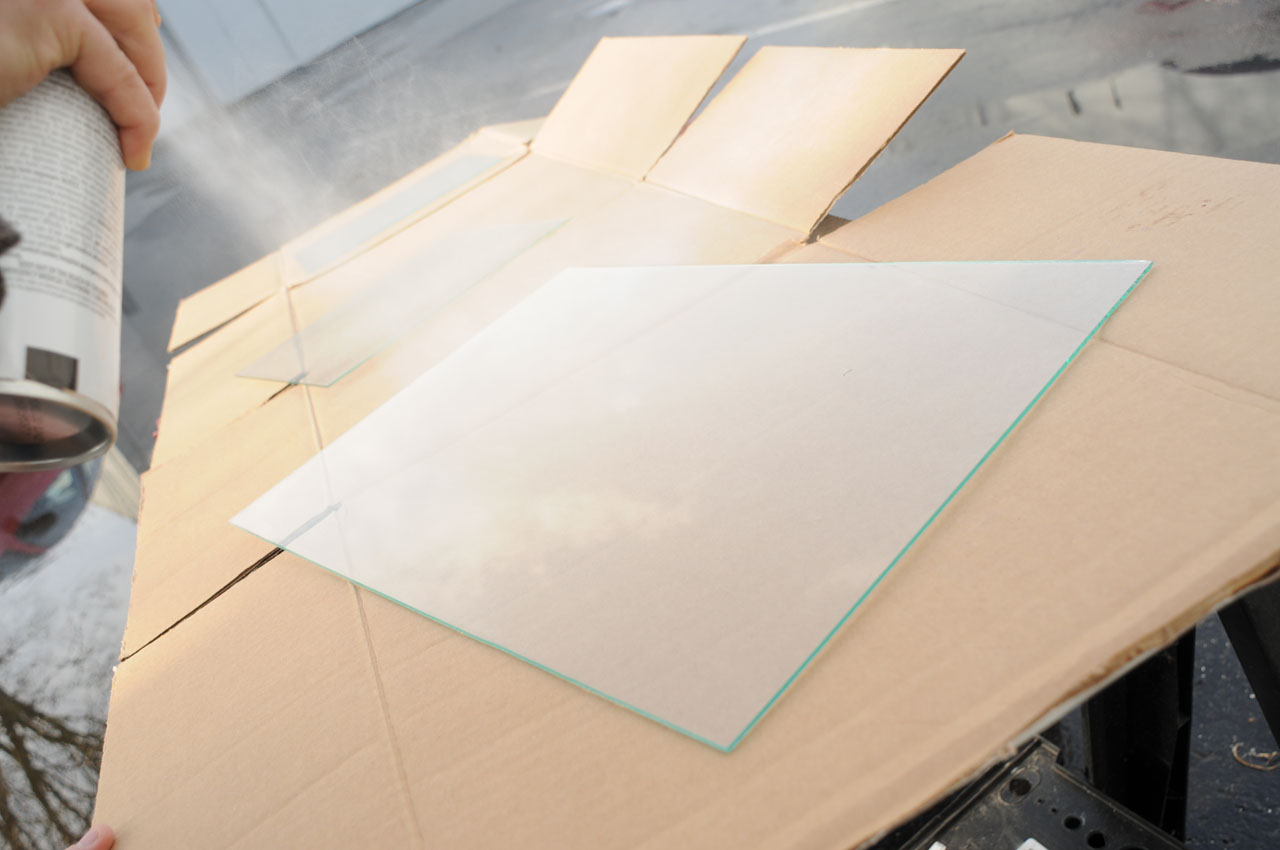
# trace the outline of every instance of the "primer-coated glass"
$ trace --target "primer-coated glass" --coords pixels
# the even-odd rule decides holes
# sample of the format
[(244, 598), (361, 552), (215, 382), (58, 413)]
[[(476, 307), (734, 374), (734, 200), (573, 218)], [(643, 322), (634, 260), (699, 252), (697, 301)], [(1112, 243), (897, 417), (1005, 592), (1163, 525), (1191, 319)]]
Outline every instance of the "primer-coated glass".
[(563, 220), (512, 223), (451, 234), (378, 272), (379, 280), (360, 294), (353, 296), (240, 371), (239, 376), (272, 380), (285, 383), (329, 386), (447, 305), (452, 300), (563, 224)]
[(576, 269), (562, 273), (362, 421), (237, 516), (235, 524), (415, 610), (722, 750), (736, 745), (1024, 415), (1149, 267), (1144, 261), (1113, 262), (868, 264)]
[(318, 274), (356, 252), (373, 239), (397, 226), (403, 225), (413, 216), (443, 198), (475, 180), (505, 161), (502, 157), (465, 154), (413, 177), (379, 200), (370, 202), (340, 228), (304, 237), (285, 247), (284, 253), (298, 279), (307, 279)]

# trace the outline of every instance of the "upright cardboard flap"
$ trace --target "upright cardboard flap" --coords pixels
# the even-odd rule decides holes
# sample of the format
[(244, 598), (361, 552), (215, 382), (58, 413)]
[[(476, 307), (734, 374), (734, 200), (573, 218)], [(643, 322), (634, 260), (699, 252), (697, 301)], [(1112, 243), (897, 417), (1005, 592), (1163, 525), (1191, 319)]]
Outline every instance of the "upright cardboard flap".
[(843, 192), (857, 178), (962, 57), (963, 50), (925, 49), (762, 47), (650, 172), (648, 181), (808, 233)]
[(604, 38), (599, 42), (542, 127), (533, 144), (534, 152), (584, 166), (641, 178), (671, 144), (745, 42), (745, 36), (713, 35), (697, 36)]

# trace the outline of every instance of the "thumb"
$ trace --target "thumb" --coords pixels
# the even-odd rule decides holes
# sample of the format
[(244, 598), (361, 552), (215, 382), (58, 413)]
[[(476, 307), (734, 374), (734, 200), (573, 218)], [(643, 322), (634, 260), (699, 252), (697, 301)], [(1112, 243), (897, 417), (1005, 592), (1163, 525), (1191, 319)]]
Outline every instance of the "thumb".
[(67, 850), (110, 850), (114, 845), (114, 834), (110, 827), (104, 826), (94, 826), (74, 845)]

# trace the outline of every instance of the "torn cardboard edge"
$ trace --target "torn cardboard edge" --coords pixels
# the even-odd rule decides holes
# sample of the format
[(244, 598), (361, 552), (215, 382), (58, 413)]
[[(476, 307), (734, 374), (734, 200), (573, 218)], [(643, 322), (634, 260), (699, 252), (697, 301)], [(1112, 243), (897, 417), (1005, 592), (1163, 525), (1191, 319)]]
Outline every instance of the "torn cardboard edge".
[[(954, 786), (962, 782), (975, 771), (981, 770), (981, 766), (1001, 757), (1002, 750), (996, 748), (984, 754), (981, 759), (974, 762), (974, 766), (961, 773), (957, 773), (956, 776), (948, 780), (947, 784), (943, 785), (935, 791), (930, 788), (931, 785), (939, 781), (936, 776), (931, 776), (921, 777), (921, 781), (913, 781), (910, 785), (913, 792), (926, 793), (930, 795), (927, 799), (934, 799), (939, 795), (945, 792), (946, 788)], [(864, 821), (860, 821), (863, 831), (858, 835), (867, 835), (868, 840), (874, 836), (867, 834), (866, 830), (873, 828), (877, 830), (889, 828), (903, 817), (908, 817), (911, 811), (915, 811), (928, 805), (928, 801), (911, 804), (917, 808), (909, 810), (903, 810), (901, 814), (892, 809), (885, 809), (877, 808), (872, 819)], [(394, 741), (398, 735), (403, 735), (409, 730), (404, 726), (405, 721), (402, 716), (397, 722), (392, 716), (388, 716), (386, 722), (390, 724), (389, 733)], [(107, 801), (106, 812), (121, 811), (119, 796), (120, 792), (116, 792), (116, 799)], [(1038, 721), (1032, 723), (1026, 727), (1025, 731), (1018, 736), (1009, 740), (1014, 743), (1039, 728)], [(298, 561), (295, 569), (313, 571), (315, 567)], [(829, 846), (850, 846), (849, 841), (853, 840), (848, 833), (845, 833), (846, 843), (837, 845), (833, 843)], [(1119, 669), (1107, 675), (1107, 681), (1120, 673)], [(597, 740), (596, 735), (601, 734), (597, 731), (594, 733), (590, 729), (587, 733), (593, 735), (592, 739)], [(663, 758), (665, 748), (659, 747), (659, 758)], [(228, 604), (235, 605), (242, 604), (229, 598)], [(312, 594), (304, 592), (302, 598), (306, 599), (311, 598)], [(314, 571), (311, 575), (320, 577), (323, 571)], [(579, 753), (579, 748), (570, 747), (570, 752)], [(282, 568), (294, 569), (294, 565), (286, 564)], [(594, 760), (589, 760), (587, 766), (589, 767), (594, 764)], [(379, 644), (384, 652), (386, 648), (384, 644)], [(100, 808), (99, 815), (103, 816), (103, 810)], [(385, 671), (378, 675), (387, 675), (389, 674)], [(1007, 741), (1003, 746), (1012, 746)], [(253, 590), (250, 592), (257, 594), (259, 590)], [(209, 626), (208, 624), (204, 624), (206, 631)], [(320, 611), (326, 609), (317, 609), (316, 614)], [(132, 666), (124, 669), (133, 670)], [(512, 730), (513, 732), (518, 734), (518, 730)], [(331, 580), (326, 575), (325, 580)], [(348, 699), (351, 697), (345, 696), (343, 699)], [(641, 735), (642, 739), (649, 737)], [(879, 820), (879, 825), (873, 822)], [(652, 740), (645, 743), (652, 744)], [(140, 659), (148, 656), (139, 656)], [(1195, 623), (1195, 618), (1190, 621)], [(369, 781), (367, 778), (361, 781)], [(108, 786), (116, 784), (112, 782)], [(285, 559), (291, 557), (286, 555)], [(1083, 698), (1083, 696), (1078, 696), (1078, 698)], [(409, 793), (408, 788), (405, 793)], [(810, 835), (811, 840), (814, 836)], [(512, 744), (518, 744), (518, 741)], [(108, 750), (110, 753), (110, 744)], [(414, 805), (410, 803), (411, 808)], [(389, 786), (387, 791), (390, 791)]]

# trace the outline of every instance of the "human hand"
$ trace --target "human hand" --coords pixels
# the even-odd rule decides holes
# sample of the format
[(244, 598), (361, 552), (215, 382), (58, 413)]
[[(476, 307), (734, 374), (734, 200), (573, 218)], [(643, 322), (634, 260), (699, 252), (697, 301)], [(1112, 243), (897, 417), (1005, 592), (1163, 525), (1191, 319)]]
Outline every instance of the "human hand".
[(75, 845), (71, 846), (66, 850), (110, 850), (114, 845), (114, 834), (109, 827), (97, 826), (90, 829)]
[(149, 166), (152, 146), (159, 130), (159, 108), (167, 86), (163, 50), (158, 28), (160, 19), (153, 0), (0, 0), (0, 107), (35, 87), (49, 72), (67, 66), (79, 84), (103, 105), (118, 127), (123, 159), (129, 169), (140, 170)]

